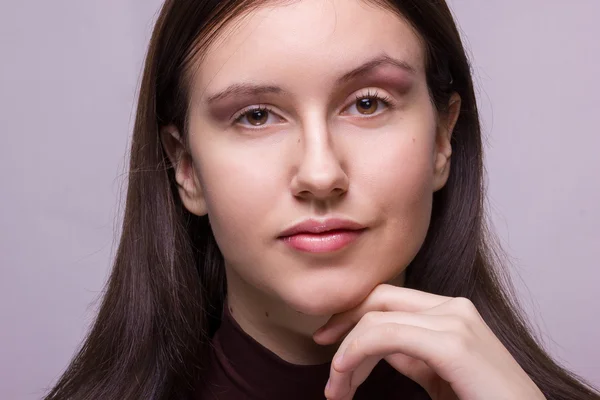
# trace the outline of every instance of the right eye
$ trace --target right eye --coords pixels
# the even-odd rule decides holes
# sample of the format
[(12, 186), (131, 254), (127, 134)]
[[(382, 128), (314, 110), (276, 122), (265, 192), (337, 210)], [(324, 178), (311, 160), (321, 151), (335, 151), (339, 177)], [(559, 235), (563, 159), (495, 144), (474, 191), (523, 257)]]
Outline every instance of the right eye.
[(261, 127), (267, 125), (268, 122), (274, 118), (277, 118), (280, 123), (281, 118), (276, 116), (275, 112), (267, 106), (254, 106), (249, 108), (242, 111), (234, 117), (234, 123), (247, 127), (251, 129), (261, 129), (259, 128), (251, 128), (254, 127)]

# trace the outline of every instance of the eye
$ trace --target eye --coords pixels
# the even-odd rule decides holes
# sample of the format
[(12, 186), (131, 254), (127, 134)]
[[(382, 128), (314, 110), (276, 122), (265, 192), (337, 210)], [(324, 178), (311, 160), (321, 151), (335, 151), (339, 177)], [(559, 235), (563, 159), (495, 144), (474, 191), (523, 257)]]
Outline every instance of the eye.
[(376, 91), (372, 94), (369, 90), (366, 94), (358, 95), (356, 97), (355, 103), (350, 106), (345, 110), (350, 110), (355, 107), (359, 115), (369, 116), (375, 114), (378, 110), (388, 108), (392, 108), (393, 106), (392, 100), (387, 96), (382, 96)]
[(246, 109), (241, 112), (234, 117), (234, 123), (249, 127), (251, 126), (256, 127), (260, 127), (266, 125), (270, 120), (274, 118), (279, 121), (282, 119), (277, 117), (276, 116), (272, 109), (266, 106), (257, 106)]

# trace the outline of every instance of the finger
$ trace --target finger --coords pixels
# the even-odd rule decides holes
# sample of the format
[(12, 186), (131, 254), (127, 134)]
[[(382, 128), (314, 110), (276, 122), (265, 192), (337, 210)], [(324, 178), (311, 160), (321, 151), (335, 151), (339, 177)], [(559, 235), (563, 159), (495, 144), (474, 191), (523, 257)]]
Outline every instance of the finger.
[(347, 394), (347, 395), (340, 398), (326, 398), (329, 400), (353, 400), (356, 390), (354, 390)]
[[(365, 381), (379, 361), (389, 354), (398, 352), (394, 347), (388, 348), (377, 342), (377, 346), (372, 346), (367, 342), (366, 347), (363, 339), (368, 333), (382, 326), (390, 326), (394, 327), (415, 325), (430, 330), (443, 330), (449, 322), (445, 316), (434, 316), (400, 312), (369, 312), (343, 341), (338, 349), (333, 360), (330, 373), (330, 388), (326, 392), (326, 397), (336, 399), (347, 394), (350, 390), (355, 389)], [(350, 367), (345, 367), (347, 361), (338, 357), (347, 355), (351, 346), (357, 347), (362, 350), (361, 346), (366, 348)], [(379, 336), (376, 341), (386, 340), (385, 336)], [(420, 384), (424, 379), (419, 379)]]
[(326, 397), (330, 399), (341, 400), (347, 398), (352, 398), (344, 394), (348, 392), (354, 393), (359, 386), (365, 381), (382, 358), (395, 369), (424, 388), (430, 395), (439, 389), (440, 382), (443, 382), (436, 372), (423, 361), (413, 357), (400, 353), (396, 353), (383, 356), (379, 355), (368, 357), (355, 369), (341, 372), (336, 369), (337, 363), (333, 363), (330, 375), (330, 390), (326, 391)]
[(351, 396), (356, 390), (367, 378), (382, 358), (377, 356), (365, 359), (358, 367), (351, 371), (343, 372), (338, 372), (332, 364), (330, 372), (329, 387), (325, 392), (326, 398), (339, 399), (351, 398)]
[[(467, 337), (469, 335), (467, 328), (461, 319), (453, 315), (432, 315), (416, 313), (399, 312), (371, 312), (367, 313), (348, 335), (344, 339), (340, 345), (333, 359), (332, 365), (338, 371), (342, 371), (339, 357), (345, 354), (350, 345), (356, 345), (356, 339), (361, 340), (360, 338), (368, 331), (385, 324), (393, 326), (411, 326), (441, 333), (447, 338), (449, 333), (455, 336)], [(366, 375), (359, 378), (353, 377), (352, 382), (358, 382), (362, 383), (367, 376)], [(384, 354), (379, 357), (380, 360), (388, 354)], [(446, 353), (450, 350), (446, 349)]]
[(340, 400), (347, 396), (347, 393), (351, 392), (352, 388), (351, 384), (353, 371), (349, 371), (342, 373), (337, 371), (335, 367), (339, 358), (345, 351), (348, 342), (360, 331), (360, 327), (357, 326), (344, 337), (333, 358), (330, 369), (330, 376), (328, 386), (325, 391), (327, 399), (333, 399)]
[(351, 383), (352, 371), (348, 371), (344, 373), (337, 372), (332, 364), (330, 370), (330, 374), (328, 383), (325, 389), (325, 398), (330, 399), (341, 400), (351, 392)]
[(370, 326), (371, 318), (366, 318), (345, 336), (337, 351), (331, 364), (330, 373), (329, 388), (327, 397), (334, 399), (343, 399), (357, 387), (367, 378), (381, 358), (382, 357), (373, 357), (365, 361), (353, 371), (349, 371), (342, 373), (336, 370), (337, 361), (339, 356), (343, 354), (348, 343), (355, 337), (363, 333), (363, 329)]
[[(411, 312), (397, 311), (370, 311), (365, 314), (359, 322), (347, 336), (346, 341), (352, 339), (348, 336), (359, 334), (375, 325), (386, 323), (396, 323), (417, 326), (437, 331), (454, 330), (458, 323), (455, 317), (451, 315), (433, 314), (424, 314)], [(346, 332), (332, 332), (322, 337), (318, 337), (318, 343), (323, 345), (337, 342), (339, 339), (339, 335)], [(342, 349), (343, 343), (338, 348)]]
[(370, 311), (396, 311), (417, 312), (426, 310), (440, 305), (452, 299), (451, 297), (436, 295), (412, 289), (394, 286), (386, 284), (381, 284), (375, 288), (367, 298), (355, 308), (332, 316), (326, 324), (314, 333), (313, 337), (316, 342), (321, 343), (330, 342), (331, 338), (336, 338), (356, 324), (361, 319), (363, 315)]
[(437, 315), (450, 314), (461, 317), (465, 320), (485, 323), (479, 312), (473, 302), (469, 299), (462, 297), (458, 297), (450, 299), (451, 300), (440, 305), (427, 310), (422, 313), (433, 315)]
[(353, 389), (348, 395), (343, 397), (342, 400), (353, 400), (356, 390), (357, 389)]
[(444, 332), (427, 329), (422, 327), (392, 323), (385, 323), (376, 326), (351, 340), (346, 346), (341, 359), (334, 360), (336, 372), (346, 372), (354, 370), (367, 358), (377, 356), (382, 358), (392, 354), (399, 353), (418, 359), (429, 365), (436, 365), (435, 359), (440, 359), (447, 353), (447, 349), (444, 348), (448, 341), (444, 339)]

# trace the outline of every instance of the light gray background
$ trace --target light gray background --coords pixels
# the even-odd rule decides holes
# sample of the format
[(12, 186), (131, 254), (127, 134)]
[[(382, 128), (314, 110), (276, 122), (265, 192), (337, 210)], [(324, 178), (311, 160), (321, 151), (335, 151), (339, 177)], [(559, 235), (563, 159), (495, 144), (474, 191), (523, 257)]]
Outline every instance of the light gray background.
[[(127, 151), (134, 115), (134, 103), (145, 49), (160, 0), (32, 0), (0, 1), (0, 183), (0, 399), (36, 399), (59, 376), (83, 338), (109, 270), (120, 223), (120, 190), (124, 188)], [(487, 142), (487, 161), (492, 216), (503, 243), (511, 255), (520, 295), (532, 319), (539, 325), (549, 350), (570, 368), (600, 386), (600, 297), (599, 293), (600, 223), (600, 78), (600, 0), (455, 0), (451, 1), (471, 55)]]

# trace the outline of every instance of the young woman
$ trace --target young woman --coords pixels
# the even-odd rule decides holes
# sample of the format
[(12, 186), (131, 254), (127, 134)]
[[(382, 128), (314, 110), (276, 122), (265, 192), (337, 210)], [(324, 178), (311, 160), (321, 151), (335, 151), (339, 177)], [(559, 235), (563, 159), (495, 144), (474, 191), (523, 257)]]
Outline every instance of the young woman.
[(83, 347), (46, 399), (464, 399), (600, 399), (596, 390), (556, 364), (535, 341), (512, 296), (506, 272), (497, 261), (485, 227), (482, 152), (479, 120), (468, 62), (450, 11), (443, 0), (317, 0), (273, 1), (239, 0), (168, 0), (158, 18), (146, 60), (133, 139), (125, 217), (118, 252), (99, 315)]

